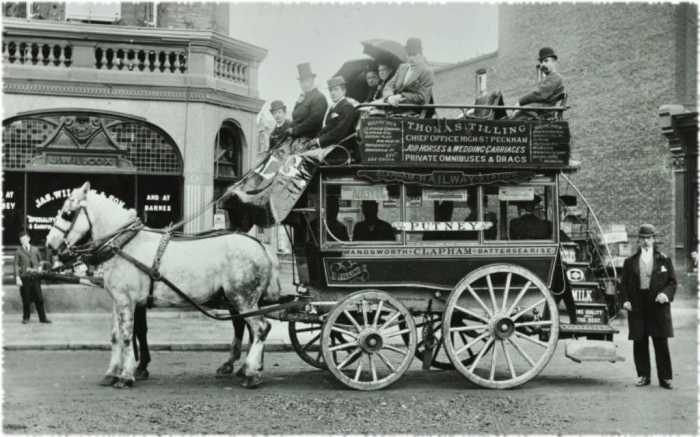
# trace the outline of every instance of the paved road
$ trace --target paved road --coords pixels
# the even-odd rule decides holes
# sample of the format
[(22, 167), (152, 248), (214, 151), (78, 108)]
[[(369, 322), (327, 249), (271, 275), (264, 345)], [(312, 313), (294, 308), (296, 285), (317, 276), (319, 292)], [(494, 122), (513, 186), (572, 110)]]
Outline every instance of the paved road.
[(5, 351), (4, 356), (4, 383), (3, 431), (9, 433), (418, 433), (697, 433), (696, 316), (692, 310), (675, 313), (677, 336), (671, 343), (676, 390), (666, 392), (655, 384), (644, 388), (633, 387), (634, 374), (630, 344), (621, 332), (618, 342), (620, 354), (628, 358), (627, 362), (577, 364), (565, 359), (561, 343), (552, 361), (536, 379), (516, 390), (494, 391), (475, 388), (453, 371), (420, 371), (418, 362), (399, 382), (388, 389), (376, 392), (358, 392), (345, 389), (326, 372), (311, 369), (293, 353), (267, 353), (266, 358), (266, 384), (255, 390), (242, 389), (236, 379), (214, 377), (214, 369), (226, 356), (225, 352), (155, 351), (151, 378), (126, 391), (100, 387), (97, 383), (108, 362), (108, 351)]

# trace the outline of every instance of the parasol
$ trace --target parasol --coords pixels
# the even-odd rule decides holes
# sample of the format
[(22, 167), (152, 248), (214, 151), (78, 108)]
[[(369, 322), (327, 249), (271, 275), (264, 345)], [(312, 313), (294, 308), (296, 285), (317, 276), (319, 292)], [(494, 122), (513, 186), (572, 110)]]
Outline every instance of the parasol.
[(388, 64), (394, 69), (396, 69), (400, 63), (407, 62), (408, 59), (405, 47), (401, 44), (395, 41), (384, 39), (372, 39), (361, 42), (364, 48), (363, 52), (371, 57), (379, 63)]
[(371, 68), (374, 69), (376, 65), (374, 60), (370, 58), (364, 58), (347, 61), (343, 64), (335, 75), (343, 77), (346, 83), (346, 96), (351, 97), (361, 103), (367, 96), (369, 92), (369, 88), (366, 82), (365, 76), (365, 72)]

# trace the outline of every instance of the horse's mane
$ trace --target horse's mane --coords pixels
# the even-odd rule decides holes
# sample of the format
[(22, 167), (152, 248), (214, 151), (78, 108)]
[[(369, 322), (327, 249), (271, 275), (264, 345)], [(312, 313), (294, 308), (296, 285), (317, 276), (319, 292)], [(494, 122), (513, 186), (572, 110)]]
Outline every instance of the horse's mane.
[(120, 221), (136, 218), (137, 214), (133, 208), (125, 208), (111, 200), (103, 194), (91, 189), (87, 195), (88, 202), (92, 203), (100, 210), (109, 210), (119, 214), (119, 216), (115, 216), (114, 219)]

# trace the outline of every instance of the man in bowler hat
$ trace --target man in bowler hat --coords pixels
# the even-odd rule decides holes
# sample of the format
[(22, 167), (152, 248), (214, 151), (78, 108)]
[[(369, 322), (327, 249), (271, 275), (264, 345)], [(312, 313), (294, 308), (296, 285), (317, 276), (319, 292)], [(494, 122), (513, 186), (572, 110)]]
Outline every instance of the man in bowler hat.
[(434, 74), (423, 55), (421, 39), (415, 38), (408, 38), (406, 45), (406, 49), (409, 62), (401, 64), (394, 75), (385, 86), (385, 92), (389, 94), (384, 100), (387, 103), (395, 106), (399, 104), (406, 104), (421, 105), (433, 103), (432, 88), (435, 80)]
[(293, 109), (291, 126), (287, 129), (287, 133), (294, 138), (314, 138), (318, 136), (321, 130), (324, 118), (328, 105), (325, 96), (315, 87), (315, 74), (311, 71), (311, 67), (309, 63), (302, 63), (297, 66), (299, 76), (298, 78), (302, 92)]
[(354, 132), (354, 107), (345, 96), (346, 92), (346, 84), (343, 76), (336, 76), (327, 81), (332, 103), (324, 119), (324, 124), (317, 141), (320, 147), (325, 147), (335, 144), (352, 147), (354, 143), (353, 138), (347, 138)]
[(650, 384), (650, 360), (648, 344), (648, 337), (651, 337), (654, 346), (658, 379), (661, 387), (672, 390), (672, 370), (670, 354), (668, 346), (668, 338), (673, 336), (670, 303), (674, 299), (677, 283), (671, 259), (656, 249), (654, 243), (656, 231), (652, 224), (642, 224), (639, 230), (639, 250), (624, 262), (621, 287), (621, 296), (623, 307), (628, 313), (629, 339), (633, 341), (633, 353), (638, 379), (635, 386), (645, 386)]
[(270, 111), (276, 123), (275, 127), (271, 133), (269, 139), (269, 149), (272, 150), (282, 143), (289, 135), (286, 131), (291, 127), (291, 123), (287, 118), (286, 113), (287, 109), (283, 102), (279, 100), (274, 100), (270, 106)]
[(22, 323), (27, 324), (30, 318), (32, 301), (34, 303), (41, 323), (52, 323), (47, 318), (45, 313), (40, 279), (32, 274), (41, 270), (41, 261), (38, 249), (30, 244), (30, 237), (26, 231), (22, 230), (19, 234), (20, 248), (16, 251), (14, 259), (14, 269), (16, 277), (16, 283), (19, 287), (22, 301), (23, 311)]
[[(537, 68), (543, 73), (544, 77), (531, 92), (520, 98), (518, 104), (523, 107), (544, 107), (553, 106), (561, 97), (564, 92), (563, 77), (557, 72), (558, 68), (557, 64), (558, 58), (553, 49), (549, 47), (544, 47), (539, 51)], [(512, 119), (525, 119), (538, 118), (538, 114), (534, 111), (528, 111), (523, 109), (518, 111), (513, 115)]]

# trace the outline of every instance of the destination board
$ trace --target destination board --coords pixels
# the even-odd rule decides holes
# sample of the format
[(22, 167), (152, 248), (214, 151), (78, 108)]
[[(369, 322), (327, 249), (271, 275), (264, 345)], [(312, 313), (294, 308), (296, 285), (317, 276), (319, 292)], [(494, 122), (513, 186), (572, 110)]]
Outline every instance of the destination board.
[(362, 161), (368, 163), (403, 163), (433, 165), (451, 164), (470, 167), (507, 167), (511, 168), (526, 167), (559, 167), (568, 165), (570, 135), (567, 121), (501, 121), (466, 119), (430, 119), (408, 118), (401, 119), (367, 118), (362, 121), (360, 128), (360, 153)]

